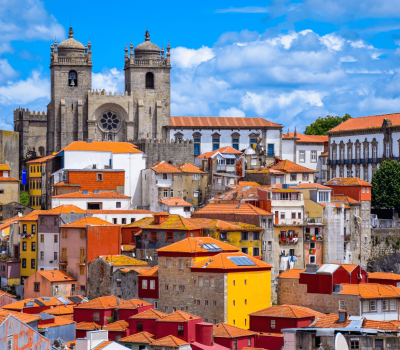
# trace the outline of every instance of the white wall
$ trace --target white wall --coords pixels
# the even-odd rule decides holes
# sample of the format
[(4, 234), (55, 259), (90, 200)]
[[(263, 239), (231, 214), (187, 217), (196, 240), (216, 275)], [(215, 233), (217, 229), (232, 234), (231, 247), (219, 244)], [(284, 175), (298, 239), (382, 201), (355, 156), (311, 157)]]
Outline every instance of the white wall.
[[(361, 316), (365, 317), (367, 319), (371, 320), (386, 321), (395, 320), (399, 320), (399, 314), (397, 310), (395, 311), (383, 312), (382, 309), (382, 300), (378, 299), (377, 302), (377, 312), (362, 313)], [(362, 312), (362, 302), (360, 302), (360, 309)], [(398, 299), (397, 301), (397, 309), (398, 307)]]
[(289, 160), (293, 162), (294, 162), (295, 149), (294, 140), (292, 139), (282, 139), (282, 159), (285, 160)]
[[(38, 270), (44, 269), (45, 270), (49, 270), (60, 269), (58, 264), (59, 260), (54, 260), (54, 252), (57, 252), (58, 258), (60, 260), (59, 247), (59, 232), (49, 233), (44, 233), (38, 233), (38, 246), (37, 250), (38, 264)], [(44, 259), (42, 260), (40, 259), (41, 251), (45, 252), (44, 253)], [(44, 242), (41, 242), (40, 236), (43, 234), (44, 236)], [(58, 236), (57, 243), (54, 242), (54, 236), (56, 235)], [(52, 261), (52, 263), (49, 262)]]
[[(87, 203), (102, 203), (102, 210), (114, 210), (118, 209), (125, 210), (131, 209), (130, 198), (93, 198), (90, 197), (86, 198), (52, 198), (52, 208), (62, 205), (68, 205), (66, 204), (74, 205), (84, 210), (87, 210)], [(117, 208), (116, 205), (117, 202), (121, 202), (121, 208)]]
[[(104, 167), (109, 165), (110, 159), (112, 159), (112, 153), (108, 151), (104, 152), (94, 151), (64, 151), (64, 168), (69, 169), (83, 169), (94, 164), (96, 164), (97, 169), (104, 169)], [(119, 168), (111, 167), (114, 169), (118, 169)]]
[(114, 211), (116, 212), (110, 213), (94, 213), (93, 216), (109, 222), (112, 223), (114, 218), (117, 219), (117, 224), (122, 224), (122, 219), (125, 218), (127, 224), (131, 223), (131, 219), (135, 219), (135, 221), (138, 221), (146, 217), (151, 217), (154, 215), (150, 213), (146, 214), (140, 214), (134, 213), (134, 211), (131, 212), (133, 213), (118, 213), (118, 210)]
[[(324, 148), (323, 144), (317, 144), (307, 145), (303, 144), (299, 143), (301, 144), (297, 144), (296, 151), (296, 158), (297, 162), (296, 163), (310, 169), (317, 170), (318, 160), (320, 155), (324, 153)], [(317, 151), (317, 155), (315, 163), (311, 161), (311, 151)], [(300, 151), (305, 151), (305, 162), (300, 162)]]

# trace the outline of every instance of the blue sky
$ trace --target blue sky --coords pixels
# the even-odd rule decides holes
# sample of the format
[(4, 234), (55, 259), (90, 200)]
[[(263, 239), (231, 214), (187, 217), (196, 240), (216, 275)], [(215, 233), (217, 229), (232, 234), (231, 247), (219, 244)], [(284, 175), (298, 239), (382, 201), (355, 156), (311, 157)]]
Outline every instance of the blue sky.
[(77, 40), (86, 43), (90, 37), (93, 55), (93, 87), (120, 91), (124, 88), (123, 65), (125, 43), (137, 45), (142, 41), (148, 23), (152, 41), (160, 46), (169, 40), (172, 48), (171, 95), (171, 115), (177, 115), (262, 117), (300, 131), (320, 116), (350, 114), (354, 117), (400, 112), (400, 0), (282, 0), (260, 1), (206, 1), (195, 3), (179, 1), (124, 1), (0, 0), (0, 128), (13, 129), (13, 109), (19, 106), (44, 111), (49, 101), (49, 63), (51, 42), (56, 36), (58, 42), (64, 40), (71, 21)]

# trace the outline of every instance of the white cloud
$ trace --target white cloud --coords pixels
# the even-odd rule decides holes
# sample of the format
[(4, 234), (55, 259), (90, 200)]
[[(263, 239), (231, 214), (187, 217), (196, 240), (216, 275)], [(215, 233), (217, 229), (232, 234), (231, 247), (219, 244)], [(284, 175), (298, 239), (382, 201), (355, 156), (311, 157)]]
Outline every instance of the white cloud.
[(101, 72), (97, 73), (92, 73), (92, 88), (101, 90), (105, 89), (107, 93), (112, 92), (112, 93), (117, 92), (118, 94), (122, 91), (123, 93), (125, 89), (124, 84), (125, 80), (124, 77), (124, 73), (116, 68), (109, 69), (105, 67)]
[(172, 64), (175, 67), (186, 69), (187, 68), (193, 68), (197, 66), (203, 62), (205, 62), (213, 58), (215, 55), (212, 49), (203, 45), (202, 47), (196, 50), (183, 47), (178, 47), (171, 50)]
[(246, 116), (244, 112), (241, 110), (235, 107), (232, 107), (228, 109), (221, 109), (219, 112), (219, 116), (224, 117), (244, 117)]
[(269, 10), (265, 7), (249, 6), (244, 7), (236, 8), (232, 7), (227, 9), (222, 9), (215, 11), (218, 13), (267, 13), (268, 11)]

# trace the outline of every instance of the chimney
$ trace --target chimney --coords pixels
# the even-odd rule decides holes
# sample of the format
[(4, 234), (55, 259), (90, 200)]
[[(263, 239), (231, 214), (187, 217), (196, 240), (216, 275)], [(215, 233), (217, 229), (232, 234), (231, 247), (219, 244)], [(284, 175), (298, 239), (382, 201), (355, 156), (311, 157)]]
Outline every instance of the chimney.
[(213, 329), (213, 325), (211, 323), (201, 322), (202, 323), (197, 323), (195, 327), (195, 341), (206, 346), (212, 346), (213, 344), (212, 337), (213, 337), (212, 333)]
[(160, 213), (158, 213), (154, 214), (153, 218), (154, 220), (154, 224), (160, 224), (164, 222), (169, 215), (168, 213), (162, 212)]

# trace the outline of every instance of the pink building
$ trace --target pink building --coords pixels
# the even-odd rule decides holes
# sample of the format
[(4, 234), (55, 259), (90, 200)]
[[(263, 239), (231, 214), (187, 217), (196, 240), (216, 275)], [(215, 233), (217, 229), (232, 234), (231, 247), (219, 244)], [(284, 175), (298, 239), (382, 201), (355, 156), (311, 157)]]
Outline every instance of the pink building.
[(30, 299), (41, 297), (43, 296), (48, 297), (58, 297), (66, 295), (66, 296), (75, 294), (77, 280), (69, 275), (64, 271), (58, 270), (42, 270), (36, 272), (25, 280), (24, 285), (24, 294), (25, 298)]
[(3, 291), (0, 291), (0, 307), (6, 306), (6, 305), (14, 303), (16, 300), (16, 296), (10, 294)]

